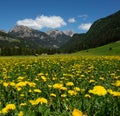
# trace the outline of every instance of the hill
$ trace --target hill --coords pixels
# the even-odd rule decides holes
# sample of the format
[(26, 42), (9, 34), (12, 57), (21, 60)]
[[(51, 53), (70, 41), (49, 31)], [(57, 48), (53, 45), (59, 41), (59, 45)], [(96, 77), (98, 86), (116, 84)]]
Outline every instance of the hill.
[(84, 36), (80, 34), (77, 34), (77, 37), (76, 34), (65, 44), (61, 47), (61, 51), (64, 52), (68, 52), (68, 53), (82, 50), (86, 49), (93, 48), (107, 44), (113, 42), (120, 40), (120, 11), (117, 12), (111, 15), (104, 18), (102, 18), (94, 22), (91, 27), (88, 31), (88, 32), (84, 34)]
[(51, 31), (44, 33), (46, 32), (43, 32), (36, 30), (33, 29), (25, 26), (19, 25), (15, 25), (17, 26), (13, 26), (15, 27), (9, 31), (9, 34), (15, 37), (19, 37), (25, 40), (30, 41), (33, 43), (35, 43), (35, 46), (36, 44), (39, 49), (39, 47), (46, 48), (58, 48), (62, 45), (66, 43), (70, 38), (71, 37), (64, 34), (64, 33), (58, 30), (49, 30)]
[(120, 57), (120, 41), (118, 41), (111, 43), (100, 47), (92, 48), (87, 50), (83, 50), (79, 52), (73, 53), (75, 55), (119, 55)]

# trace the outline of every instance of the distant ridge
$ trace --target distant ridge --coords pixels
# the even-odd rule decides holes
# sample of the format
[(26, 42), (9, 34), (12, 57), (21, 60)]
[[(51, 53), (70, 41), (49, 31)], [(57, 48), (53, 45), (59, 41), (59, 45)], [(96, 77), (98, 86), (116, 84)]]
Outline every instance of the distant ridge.
[(87, 33), (83, 34), (77, 34), (73, 35), (73, 37), (66, 43), (61, 47), (61, 51), (64, 52), (74, 52), (79, 51), (85, 49), (93, 48), (107, 44), (113, 42), (120, 40), (120, 11), (117, 12), (104, 18), (102, 18), (94, 22), (90, 28)]
[(51, 48), (58, 48), (62, 45), (69, 40), (70, 37), (66, 35), (61, 31), (56, 30), (52, 30), (48, 32), (44, 33), (46, 32), (43, 32), (36, 30), (33, 29), (25, 26), (20, 25), (16, 25), (15, 27), (8, 32), (9, 34), (15, 37), (19, 37), (25, 39), (25, 40), (29, 40), (36, 44), (38, 47)]

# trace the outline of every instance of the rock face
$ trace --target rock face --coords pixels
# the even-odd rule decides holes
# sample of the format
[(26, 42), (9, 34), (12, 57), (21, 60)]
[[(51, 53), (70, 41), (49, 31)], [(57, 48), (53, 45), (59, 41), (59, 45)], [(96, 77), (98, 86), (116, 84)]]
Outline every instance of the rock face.
[[(21, 25), (19, 27), (18, 25), (14, 26), (14, 28), (9, 31), (9, 34), (11, 34), (17, 36), (17, 37), (21, 37), (21, 38), (29, 38), (29, 37), (31, 38), (32, 37), (43, 39), (49, 36), (46, 35), (45, 33), (37, 30), (34, 30), (34, 29), (24, 26)], [(45, 37), (43, 38), (43, 37)]]
[(51, 31), (47, 31), (46, 34), (52, 38), (52, 40), (54, 43), (58, 43), (58, 45), (56, 46), (60, 46), (67, 42), (70, 38), (69, 36), (65, 35), (62, 31), (56, 30), (49, 30)]
[(66, 30), (64, 31), (63, 31), (65, 35), (72, 37), (75, 33), (74, 31), (70, 30)]
[(54, 30), (49, 31), (45, 33), (37, 30), (35, 30), (31, 28), (25, 27), (27, 26), (23, 26), (19, 25), (21, 26), (15, 25), (17, 26), (13, 26), (15, 27), (8, 32), (8, 33), (13, 36), (23, 38), (28, 40), (32, 40), (34, 42), (39, 46), (41, 47), (50, 48), (50, 47), (53, 48), (58, 48), (68, 41), (70, 38), (69, 36), (65, 35), (62, 31)]

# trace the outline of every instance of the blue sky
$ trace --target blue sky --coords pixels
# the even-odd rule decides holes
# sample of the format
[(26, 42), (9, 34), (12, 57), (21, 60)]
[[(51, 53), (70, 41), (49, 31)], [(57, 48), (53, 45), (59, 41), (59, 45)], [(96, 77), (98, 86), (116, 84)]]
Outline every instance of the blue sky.
[(8, 31), (16, 25), (24, 25), (41, 31), (45, 31), (53, 29), (64, 30), (73, 30), (74, 32), (81, 33), (86, 32), (90, 27), (93, 22), (100, 18), (107, 16), (120, 10), (120, 0), (1, 0), (0, 3), (0, 30), (3, 30)]

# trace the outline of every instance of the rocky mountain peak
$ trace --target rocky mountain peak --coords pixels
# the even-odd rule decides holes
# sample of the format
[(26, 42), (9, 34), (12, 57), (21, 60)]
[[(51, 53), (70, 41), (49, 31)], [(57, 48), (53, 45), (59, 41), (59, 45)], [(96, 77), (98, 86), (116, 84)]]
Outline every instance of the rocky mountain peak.
[(63, 31), (64, 33), (65, 34), (68, 36), (72, 37), (75, 33), (73, 30), (67, 30)]
[(15, 36), (23, 38), (30, 37), (30, 38), (33, 37), (39, 37), (43, 35), (44, 35), (46, 34), (37, 30), (35, 30), (31, 28), (25, 26), (19, 25), (15, 25), (14, 28), (9, 31), (9, 34), (15, 35)]
[(46, 34), (53, 38), (56, 38), (60, 36), (65, 36), (65, 35), (62, 31), (56, 30), (49, 30), (51, 31), (47, 31)]
[(25, 32), (31, 32), (33, 30), (31, 28), (21, 25), (16, 25), (8, 32), (22, 32), (20, 31)]

